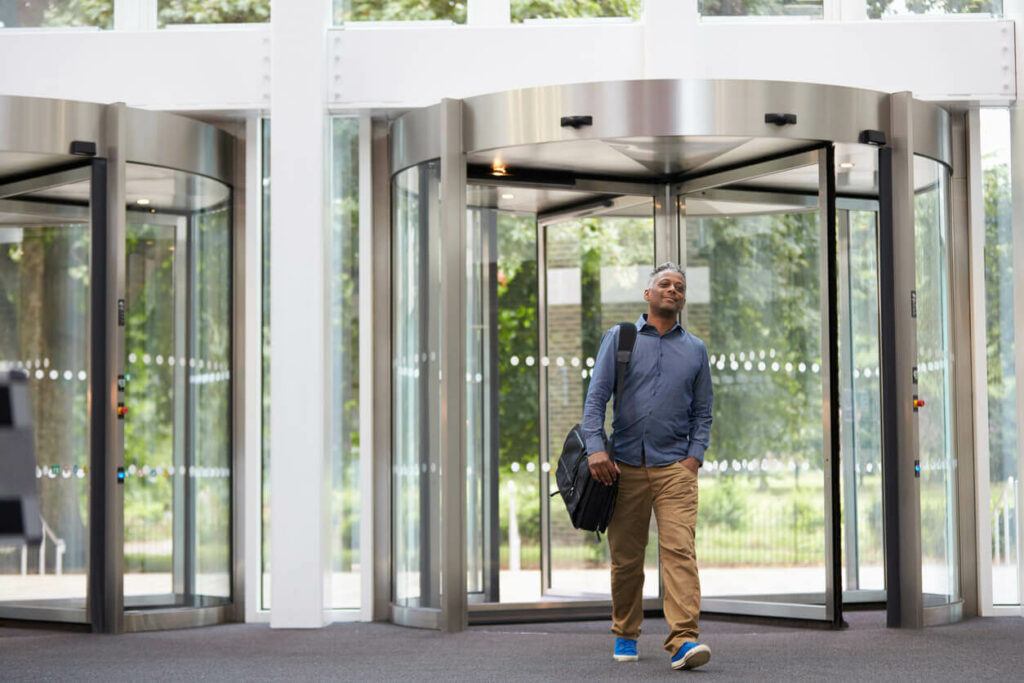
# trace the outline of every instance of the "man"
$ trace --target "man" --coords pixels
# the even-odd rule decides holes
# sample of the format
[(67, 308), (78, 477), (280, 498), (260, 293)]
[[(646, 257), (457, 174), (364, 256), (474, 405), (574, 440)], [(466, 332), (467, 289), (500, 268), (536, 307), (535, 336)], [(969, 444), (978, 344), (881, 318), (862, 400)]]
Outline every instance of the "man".
[(607, 531), (611, 557), (611, 582), (616, 661), (637, 661), (637, 639), (641, 633), (644, 562), (651, 511), (656, 515), (665, 595), (663, 607), (671, 631), (664, 644), (672, 669), (692, 669), (710, 661), (710, 648), (697, 642), (700, 591), (694, 544), (698, 499), (697, 473), (709, 443), (713, 398), (708, 355), (705, 344), (679, 326), (678, 316), (686, 304), (686, 276), (678, 265), (666, 263), (655, 268), (643, 296), (650, 309), (635, 322), (638, 332), (632, 355), (622, 381), (621, 396), (616, 396), (611, 442), (614, 460), (607, 454), (602, 436), (606, 405), (615, 385), (618, 326), (605, 333), (595, 364), (584, 409), (583, 428), (592, 476), (606, 486), (619, 479), (616, 507)]

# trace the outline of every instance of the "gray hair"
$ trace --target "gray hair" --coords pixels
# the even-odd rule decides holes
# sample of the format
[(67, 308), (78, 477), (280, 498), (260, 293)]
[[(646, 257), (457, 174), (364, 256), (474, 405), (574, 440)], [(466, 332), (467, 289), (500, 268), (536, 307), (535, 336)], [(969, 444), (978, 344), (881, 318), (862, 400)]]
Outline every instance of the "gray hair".
[(652, 289), (655, 281), (660, 274), (667, 271), (679, 273), (683, 278), (685, 284), (686, 278), (685, 271), (677, 264), (670, 262), (665, 262), (655, 267), (650, 276), (646, 289)]

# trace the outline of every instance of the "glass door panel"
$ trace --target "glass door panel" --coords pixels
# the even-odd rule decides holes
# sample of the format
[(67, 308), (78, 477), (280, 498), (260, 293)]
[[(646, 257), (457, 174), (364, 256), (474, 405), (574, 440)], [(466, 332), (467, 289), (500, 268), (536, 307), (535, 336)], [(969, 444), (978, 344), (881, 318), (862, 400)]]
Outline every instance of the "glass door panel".
[(837, 210), (840, 313), (840, 400), (842, 461), (844, 597), (847, 601), (868, 600), (883, 600), (885, 588), (881, 452), (881, 421), (877, 250), (877, 202), (865, 200), (846, 200), (840, 202)]
[(467, 192), (467, 233), (469, 280), (467, 290), (467, 584), (470, 602), (530, 603), (541, 599), (541, 506), (544, 472), (540, 465), (538, 373), (539, 369), (537, 235), (537, 216), (481, 206), (480, 198), (472, 191)]
[(952, 412), (949, 275), (949, 172), (943, 164), (917, 156), (914, 170), (917, 189), (914, 206), (916, 282), (917, 292), (918, 395), (926, 404), (918, 410), (919, 451), (921, 470), (921, 551), (923, 603), (925, 608), (959, 601), (959, 580), (956, 483), (957, 473), (953, 447)]
[[(0, 200), (0, 370), (22, 370), (28, 377), (43, 539), (38, 546), (0, 546), (0, 617), (87, 622), (86, 601), (89, 544), (90, 428), (89, 397), (90, 325), (90, 168), (84, 168), (19, 183), (40, 187)], [(82, 201), (67, 201), (62, 195), (80, 196)]]
[[(833, 550), (831, 489), (834, 476), (829, 454), (831, 415), (828, 366), (822, 356), (827, 312), (822, 311), (825, 245), (823, 223), (831, 207), (820, 206), (818, 187), (808, 187), (805, 194), (761, 191), (786, 186), (789, 178), (819, 177), (825, 150), (725, 173), (683, 185), (678, 200), (688, 285), (686, 328), (708, 346), (715, 397), (711, 442), (701, 474), (701, 494), (696, 539), (704, 610), (831, 620)], [(747, 190), (743, 182), (756, 179), (758, 191)]]
[[(624, 215), (601, 215), (563, 220), (543, 225), (546, 329), (540, 363), (547, 404), (547, 461), (540, 464), (545, 474), (553, 470), (566, 434), (582, 417), (584, 399), (589, 386), (589, 374), (605, 331), (619, 322), (634, 322), (648, 309), (642, 298), (654, 261), (654, 232), (653, 201), (645, 198), (633, 203)], [(553, 477), (547, 476), (548, 486), (541, 490), (541, 505), (550, 505), (547, 533), (548, 545), (544, 550), (548, 573), (544, 588), (545, 595), (581, 599), (610, 599), (609, 555), (606, 541), (573, 528), (560, 498), (548, 499), (546, 488), (554, 489)], [(656, 533), (652, 533), (648, 542), (644, 595), (656, 597), (660, 594)], [(606, 410), (606, 433), (611, 434), (612, 408)], [(525, 463), (528, 472), (533, 462)]]
[(210, 179), (161, 168), (127, 164), (126, 275), (126, 347), (124, 527), (124, 603), (127, 610), (180, 607), (208, 607), (229, 603), (231, 598), (231, 484), (232, 480), (231, 405), (231, 195), (229, 187)]

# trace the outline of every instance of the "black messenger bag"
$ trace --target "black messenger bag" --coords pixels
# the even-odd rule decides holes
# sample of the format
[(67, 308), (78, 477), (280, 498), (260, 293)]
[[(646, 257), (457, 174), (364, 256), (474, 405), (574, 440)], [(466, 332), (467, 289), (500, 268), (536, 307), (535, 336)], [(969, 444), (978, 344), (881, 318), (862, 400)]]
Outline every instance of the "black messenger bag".
[[(612, 518), (618, 487), (618, 479), (609, 487), (593, 479), (589, 468), (588, 455), (581, 425), (576, 423), (566, 437), (559, 459), (555, 477), (558, 490), (552, 496), (561, 494), (574, 528), (602, 533)], [(630, 359), (636, 336), (636, 326), (632, 323), (620, 323), (616, 365), (615, 401), (618, 401), (625, 371)], [(605, 449), (614, 460), (614, 454), (606, 436)]]

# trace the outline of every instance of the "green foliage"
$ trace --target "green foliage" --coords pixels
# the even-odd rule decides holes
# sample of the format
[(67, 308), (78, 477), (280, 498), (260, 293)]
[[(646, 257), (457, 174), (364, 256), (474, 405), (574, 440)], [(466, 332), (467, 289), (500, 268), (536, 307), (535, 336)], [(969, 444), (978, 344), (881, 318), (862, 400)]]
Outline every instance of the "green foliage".
[(49, 2), (44, 12), (42, 25), (49, 26), (95, 26), (105, 29), (113, 29), (113, 0), (69, 0), (65, 2)]
[(703, 16), (800, 16), (804, 15), (819, 16), (823, 13), (822, 0), (699, 0), (699, 13)]
[(532, 18), (571, 18), (594, 17), (631, 17), (639, 20), (642, 10), (642, 0), (511, 0), (511, 14), (513, 22), (520, 22)]
[[(913, 14), (939, 13), (952, 14), (979, 13), (988, 13), (998, 15), (1002, 13), (1002, 0), (906, 0), (905, 4), (907, 12)], [(891, 8), (895, 0), (867, 0), (868, 17), (876, 19), (885, 14), (892, 14)]]
[[(160, 0), (158, 7), (158, 23), (162, 26), (170, 24), (200, 24), (266, 22), (270, 21), (270, 0)], [(53, 2), (45, 9), (43, 24), (49, 26), (96, 26), (106, 29), (113, 28), (113, 0), (69, 0), (65, 2)]]
[(533, 218), (504, 214), (498, 218), (498, 358), (507, 359), (515, 356), (525, 361), (516, 366), (506, 362), (499, 362), (499, 455), (500, 471), (505, 474), (512, 462), (537, 462), (539, 455), (539, 427), (537, 410), (538, 384), (538, 366), (530, 367), (525, 363), (526, 356), (538, 357), (536, 224)]
[(347, 21), (401, 21), (424, 20), (448, 20), (458, 23), (466, 23), (466, 0), (334, 0), (334, 17), (336, 23)]
[(1016, 392), (1013, 320), (1012, 314), (1015, 294), (1013, 290), (1012, 217), (1010, 171), (1007, 163), (989, 165), (984, 169), (985, 229), (984, 263), (985, 279), (987, 352), (988, 420), (991, 473), (995, 481), (1016, 475), (1016, 422), (1015, 399)]
[(270, 21), (270, 0), (160, 0), (158, 8), (158, 20), (160, 25), (176, 24), (251, 23), (262, 23)]
[[(820, 376), (809, 370), (814, 363), (820, 363), (820, 312), (818, 272), (818, 220), (815, 212), (745, 217), (713, 217), (693, 220), (688, 245), (690, 266), (707, 266), (710, 271), (711, 304), (700, 321), (700, 307), (690, 304), (691, 331), (706, 342), (710, 355), (727, 356), (722, 369), (711, 368), (716, 381), (710, 460), (729, 461), (778, 456), (819, 467), (821, 462), (821, 401)], [(744, 372), (743, 363), (765, 362), (766, 372)], [(803, 362), (807, 372), (784, 371), (788, 362), (796, 369)], [(780, 371), (766, 371), (771, 363), (779, 363)], [(765, 358), (750, 357), (767, 350)]]
[(746, 492), (738, 485), (737, 478), (731, 475), (724, 475), (716, 479), (716, 485), (701, 491), (701, 523), (709, 525), (720, 525), (732, 530), (739, 530), (744, 526), (747, 514), (747, 501)]

